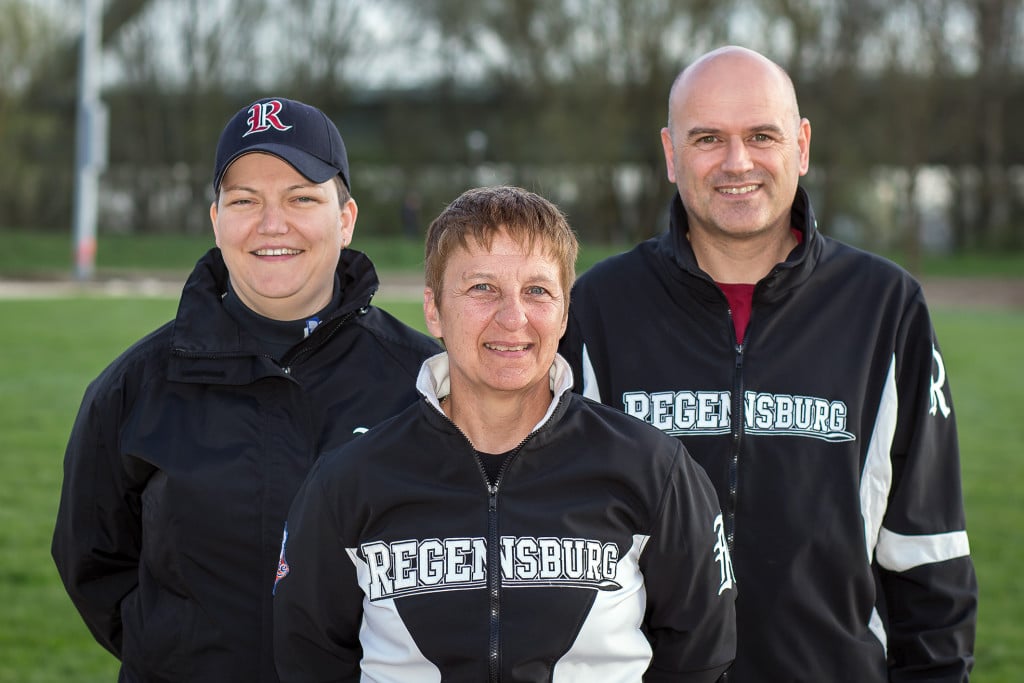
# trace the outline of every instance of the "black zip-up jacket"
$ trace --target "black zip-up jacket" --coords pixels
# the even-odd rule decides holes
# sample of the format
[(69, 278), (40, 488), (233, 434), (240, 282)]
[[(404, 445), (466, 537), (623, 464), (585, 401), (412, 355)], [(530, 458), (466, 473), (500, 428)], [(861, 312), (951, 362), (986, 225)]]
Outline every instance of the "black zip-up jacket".
[(551, 375), (554, 398), (547, 414), (489, 482), (479, 457), (471, 443), (439, 407), (436, 390), (448, 391), (447, 355), (441, 354), (425, 363), (418, 382), (425, 399), (317, 464), (297, 496), (289, 516), (274, 604), (277, 663), (284, 683), (370, 680), (379, 683), (465, 682), (635, 683), (639, 681), (714, 682), (735, 652), (734, 590), (717, 500), (707, 477), (678, 442), (626, 416), (570, 392), (571, 374), (565, 361), (557, 357)]
[(737, 660), (727, 675), (730, 683), (793, 681), (871, 683), (877, 681), (965, 681), (972, 664), (978, 592), (965, 529), (956, 429), (947, 376), (920, 285), (896, 265), (818, 234), (808, 198), (801, 188), (794, 199), (792, 224), (803, 233), (803, 243), (756, 285), (745, 339), (737, 341), (727, 300), (711, 278), (699, 268), (687, 238), (688, 222), (678, 195), (674, 199), (669, 230), (626, 253), (609, 258), (581, 276), (572, 291), (569, 326), (560, 348), (579, 379), (577, 389), (678, 437), (711, 477), (723, 509), (739, 587)]
[(67, 446), (63, 487), (52, 547), (53, 557), (69, 594), (95, 638), (122, 661), (121, 681), (210, 683), (277, 682), (272, 656), (272, 592), (285, 517), (295, 491), (322, 450), (336, 447), (403, 409), (418, 397), (412, 386), (422, 360), (438, 351), (435, 342), (369, 304), (379, 282), (367, 256), (345, 249), (338, 267), (342, 297), (341, 306), (305, 339), (275, 363), (226, 311), (221, 301), (229, 278), (218, 249), (213, 249), (199, 261), (183, 290), (176, 319), (133, 345), (88, 386)]

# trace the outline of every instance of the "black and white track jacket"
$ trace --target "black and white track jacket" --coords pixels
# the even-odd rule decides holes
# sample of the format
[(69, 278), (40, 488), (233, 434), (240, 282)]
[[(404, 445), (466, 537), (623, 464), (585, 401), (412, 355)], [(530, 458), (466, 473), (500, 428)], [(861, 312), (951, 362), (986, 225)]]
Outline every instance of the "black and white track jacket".
[(275, 648), (281, 681), (467, 682), (501, 681), (564, 682), (715, 681), (733, 658), (735, 643), (732, 577), (717, 501), (709, 480), (680, 444), (635, 420), (569, 392), (572, 381), (566, 362), (558, 357), (550, 373), (554, 398), (547, 414), (489, 484), (474, 446), (438, 407), (438, 394), (448, 394), (448, 358), (444, 353), (424, 363), (417, 386), (426, 398), (337, 452), (324, 456), (304, 484), (290, 510), (275, 596)]
[(626, 253), (609, 258), (582, 275), (572, 291), (569, 327), (560, 349), (579, 379), (576, 389), (679, 438), (712, 478), (723, 510), (739, 588), (737, 660), (727, 676), (730, 683), (793, 681), (870, 683), (876, 681), (964, 681), (972, 667), (977, 591), (965, 527), (953, 406), (943, 361), (919, 284), (892, 263), (819, 235), (807, 196), (801, 188), (793, 205), (793, 225), (803, 233), (803, 243), (756, 285), (746, 338), (737, 342), (726, 297), (697, 264), (687, 238), (687, 218), (678, 196), (674, 199), (669, 230)]
[(343, 250), (338, 267), (342, 304), (278, 363), (262, 351), (262, 345), (227, 312), (221, 300), (228, 287), (228, 272), (218, 249), (213, 249), (198, 262), (183, 291), (175, 320), (140, 340), (106, 368), (87, 390), (67, 445), (62, 494), (52, 544), (53, 556), (66, 589), (95, 638), (122, 661), (120, 682), (277, 683), (272, 644), (272, 589), (286, 514), (294, 494), (321, 451), (343, 444), (417, 400), (412, 386), (422, 361), (438, 352), (437, 343), (370, 304), (379, 282), (370, 259), (355, 250)]

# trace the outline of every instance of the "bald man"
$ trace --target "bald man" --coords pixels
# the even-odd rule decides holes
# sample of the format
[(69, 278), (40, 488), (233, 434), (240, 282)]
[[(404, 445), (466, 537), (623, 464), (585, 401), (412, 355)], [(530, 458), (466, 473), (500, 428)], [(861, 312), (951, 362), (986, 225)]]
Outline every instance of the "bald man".
[(728, 682), (773, 681), (966, 681), (972, 667), (978, 591), (966, 532), (954, 411), (941, 352), (919, 282), (894, 264), (818, 233), (809, 197), (798, 181), (808, 172), (811, 126), (800, 114), (793, 83), (781, 67), (752, 50), (729, 45), (701, 56), (677, 77), (670, 90), (668, 123), (661, 133), (668, 178), (677, 187), (666, 232), (589, 269), (572, 289), (569, 326), (560, 349), (575, 371), (576, 391), (629, 413), (681, 439), (715, 484), (724, 515), (723, 540), (731, 551), (737, 588), (738, 652)]

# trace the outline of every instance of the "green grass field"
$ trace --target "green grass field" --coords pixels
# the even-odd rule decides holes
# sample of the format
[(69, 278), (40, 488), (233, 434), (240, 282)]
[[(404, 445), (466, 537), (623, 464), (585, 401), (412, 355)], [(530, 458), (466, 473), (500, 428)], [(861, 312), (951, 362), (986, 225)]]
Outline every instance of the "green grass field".
[[(123, 274), (127, 272), (168, 271), (183, 275), (189, 272), (200, 255), (214, 245), (212, 233), (200, 235), (101, 235), (98, 242), (95, 267), (98, 274)], [(31, 278), (73, 273), (71, 237), (66, 233), (0, 229), (0, 238), (6, 247), (0, 251), (0, 277), (15, 278)], [(996, 276), (1019, 277), (1024, 271), (1024, 251), (1004, 251), (996, 253), (927, 254), (922, 258), (920, 275), (965, 277), (976, 276)], [(393, 271), (422, 270), (423, 244), (421, 240), (376, 237), (362, 232), (357, 228), (352, 246), (371, 255), (378, 271)], [(583, 243), (576, 266), (580, 274), (603, 257), (627, 249), (622, 246)], [(899, 253), (885, 253), (888, 258), (905, 265), (905, 261)]]
[[(214, 244), (212, 234), (197, 236), (169, 235), (129, 236), (100, 236), (94, 268), (99, 275), (117, 275), (134, 272), (167, 272), (184, 275), (190, 271), (199, 257)], [(0, 236), (6, 247), (0, 251), (0, 278), (34, 278), (69, 275), (73, 272), (71, 238), (66, 234), (36, 232), (0, 229)], [(371, 255), (378, 271), (421, 271), (423, 262), (423, 241), (402, 238), (378, 238), (361, 234), (357, 229), (352, 247)], [(576, 268), (581, 272), (601, 258), (624, 249), (611, 246), (584, 246), (580, 250)]]
[[(62, 475), (61, 465), (65, 441), (86, 384), (126, 346), (173, 315), (176, 303), (168, 298), (0, 300), (2, 355), (0, 362), (0, 472), (0, 602), (3, 606), (0, 634), (0, 683), (109, 683), (116, 680), (116, 662), (90, 636), (63, 591), (49, 555), (49, 544)], [(1024, 511), (1017, 486), (1024, 485), (1024, 460), (1017, 451), (1024, 442), (1024, 422), (1018, 412), (1024, 404), (1024, 371), (1018, 361), (1024, 326), (1024, 314), (936, 311), (936, 324), (942, 341), (959, 421), (970, 536), (982, 595), (974, 682), (981, 683), (1012, 683), (1024, 670), (1024, 626), (1021, 622), (1022, 588), (1016, 573), (1024, 564)], [(423, 330), (419, 303), (378, 302), (382, 306)]]

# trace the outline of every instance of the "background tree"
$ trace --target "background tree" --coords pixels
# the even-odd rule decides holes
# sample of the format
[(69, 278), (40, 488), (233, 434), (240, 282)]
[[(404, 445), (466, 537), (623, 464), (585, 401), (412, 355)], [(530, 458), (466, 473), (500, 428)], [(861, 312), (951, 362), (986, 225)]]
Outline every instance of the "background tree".
[(554, 1), (529, 0), (512, 3), (495, 0), (456, 3), (442, 1), (424, 4), (421, 11), (442, 27), (450, 51), (463, 56), (459, 64), (449, 59), (443, 81), (483, 93), (497, 114), (469, 124), (486, 133), (489, 158), (511, 164), (506, 181), (528, 185), (556, 199), (567, 211), (583, 238), (627, 243), (657, 232), (672, 189), (665, 177), (659, 134), (667, 115), (667, 92), (676, 73), (691, 58), (726, 38), (731, 2), (653, 0), (641, 3), (628, 0)]
[(39, 7), (14, 0), (0, 0), (0, 101), (0, 218), (0, 224), (15, 225), (58, 224), (69, 225), (69, 215), (49, 209), (55, 196), (69, 190), (71, 167), (55, 170), (45, 162), (54, 138), (70, 142), (64, 129), (73, 118), (60, 94), (67, 89), (55, 82), (43, 101), (49, 105), (44, 109), (34, 105), (41, 99), (36, 93), (35, 79), (52, 69), (52, 46), (54, 41), (71, 40), (55, 17)]
[[(81, 3), (76, 0), (0, 0), (0, 60), (0, 100), (7, 103), (0, 124), (0, 147), (4, 162), (0, 166), (0, 226), (67, 230), (70, 226), (74, 176), (75, 122), (80, 37), (77, 23), (81, 18)], [(102, 25), (103, 36), (113, 36), (147, 4), (147, 0), (107, 0)]]
[(973, 82), (974, 145), (978, 184), (976, 191), (975, 211), (970, 229), (963, 229), (961, 236), (965, 246), (987, 245), (995, 247), (1006, 246), (1024, 246), (1021, 232), (1010, 227), (1011, 218), (1020, 204), (1020, 189), (1011, 186), (1007, 164), (1006, 133), (1008, 95), (1013, 84), (1020, 88), (1020, 54), (1021, 0), (976, 0), (968, 5), (975, 22), (977, 74)]
[[(584, 240), (628, 244), (661, 230), (672, 187), (666, 178), (658, 132), (665, 122), (668, 90), (676, 73), (697, 55), (720, 44), (739, 43), (766, 53), (789, 70), (814, 131), (811, 172), (804, 182), (812, 194), (822, 230), (865, 246), (919, 253), (936, 239), (936, 222), (948, 225), (956, 248), (1024, 247), (1024, 131), (1014, 123), (1024, 114), (1023, 0), (645, 0), (379, 0), (294, 0), (283, 13), (279, 0), (107, 0), (104, 13), (105, 91), (111, 122), (109, 165), (101, 180), (101, 231), (205, 232), (213, 142), (227, 117), (254, 97), (272, 94), (312, 101), (339, 122), (352, 160), (361, 234), (399, 234), (399, 207), (408, 199), (420, 202), (424, 222), (468, 186), (509, 181), (543, 192), (564, 207)], [(75, 0), (0, 0), (0, 74), (0, 136), (6, 161), (0, 195), (3, 225), (67, 231), (70, 215), (77, 46)]]

